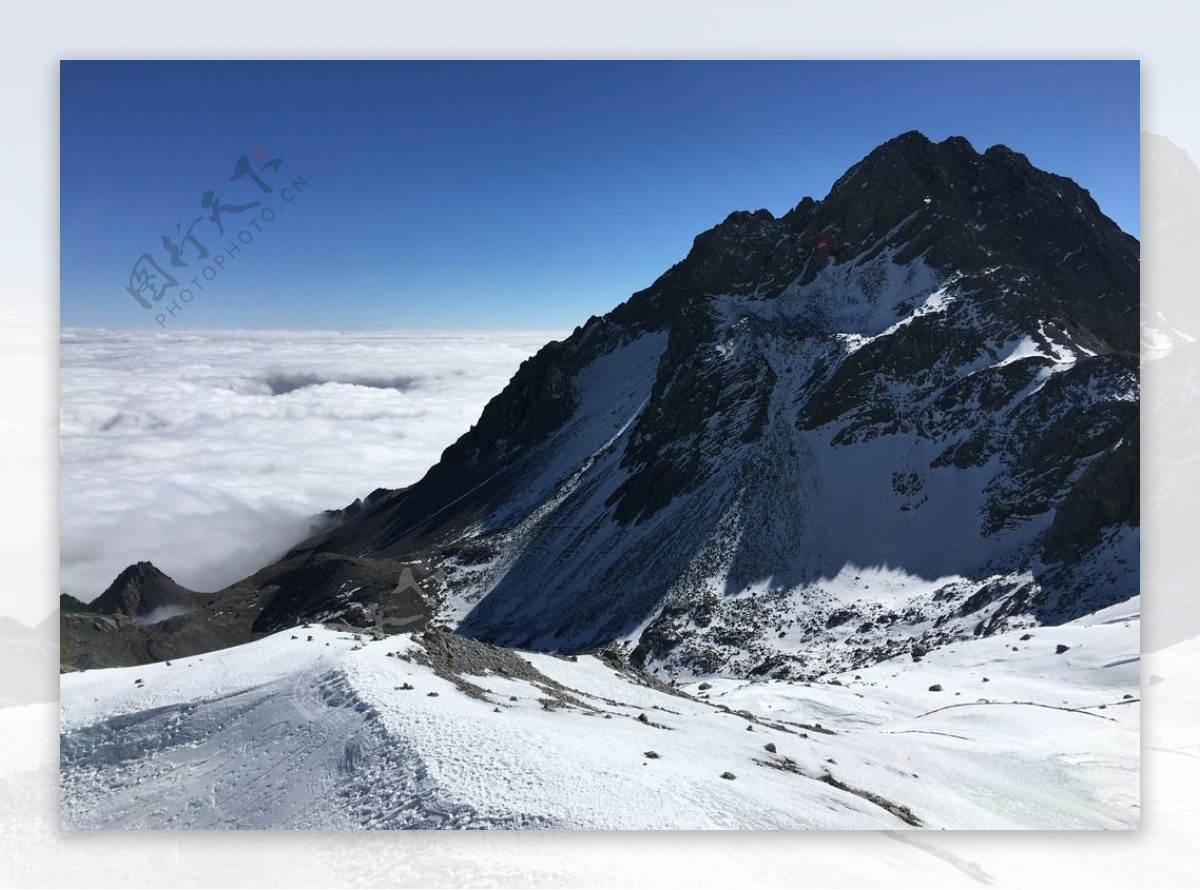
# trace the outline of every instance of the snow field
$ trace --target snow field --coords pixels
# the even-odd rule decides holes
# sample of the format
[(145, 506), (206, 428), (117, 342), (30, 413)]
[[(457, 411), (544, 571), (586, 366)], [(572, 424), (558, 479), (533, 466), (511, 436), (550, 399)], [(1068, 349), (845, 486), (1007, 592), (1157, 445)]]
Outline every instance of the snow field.
[(1131, 828), (1138, 819), (1138, 620), (1136, 601), (1071, 625), (970, 640), (934, 651), (918, 662), (899, 658), (809, 685), (712, 678), (705, 690), (691, 683), (678, 695), (645, 685), (601, 658), (520, 654), (541, 675), (531, 680), (492, 673), (460, 679), (483, 691), (479, 698), (460, 690), (456, 678), (424, 664), (421, 637), (406, 635), (371, 641), (319, 626), (286, 631), (234, 649), (174, 662), (65, 675), (62, 686), (62, 819), (66, 827), (581, 828), (886, 828)]

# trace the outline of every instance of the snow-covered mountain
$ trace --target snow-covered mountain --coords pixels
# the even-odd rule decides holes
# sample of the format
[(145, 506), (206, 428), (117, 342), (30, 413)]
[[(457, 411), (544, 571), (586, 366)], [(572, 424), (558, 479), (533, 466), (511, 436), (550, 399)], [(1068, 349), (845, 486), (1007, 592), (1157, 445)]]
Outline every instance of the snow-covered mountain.
[[(129, 567), (94, 604), (64, 601), (62, 655), (71, 672), (62, 677), (62, 816), (65, 827), (564, 828), (1123, 828), (1138, 824), (1139, 244), (1103, 215), (1084, 189), (999, 145), (980, 154), (958, 137), (937, 144), (910, 132), (882, 145), (849, 170), (821, 202), (806, 198), (786, 215), (738, 212), (697, 238), (690, 254), (645, 290), (528, 359), (465, 435), (412, 487), (378, 491), (322, 518), (322, 530), (258, 572), (213, 595), (184, 589), (147, 563)], [(1192, 343), (1171, 323), (1158, 366)]]
[(294, 552), (433, 562), (445, 573), (443, 612), (465, 634), (503, 645), (570, 653), (622, 639), (638, 665), (680, 672), (795, 675), (873, 662), (907, 648), (1020, 626), (1067, 621), (1138, 593), (1138, 243), (1103, 215), (1084, 189), (999, 145), (979, 154), (961, 137), (935, 144), (914, 131), (884, 144), (847, 172), (822, 202), (807, 198), (780, 219), (765, 211), (737, 213), (697, 238), (691, 253), (646, 290), (529, 359), (477, 422), (415, 486), (383, 494)]
[(370, 625), (379, 606), (395, 609), (395, 579), (411, 568), (425, 582), (404, 592), (403, 612), (493, 644), (567, 654), (619, 642), (635, 665), (668, 675), (809, 677), (1009, 629), (1069, 621), (1138, 594), (1138, 242), (1103, 215), (1085, 190), (1000, 145), (978, 154), (962, 137), (935, 143), (912, 131), (882, 145), (848, 171), (821, 202), (807, 197), (785, 215), (739, 212), (697, 238), (689, 255), (641, 293), (531, 357), (422, 480), (400, 491), (380, 490), (331, 516), (329, 527), (270, 566), (155, 630), (118, 628), (139, 642), (112, 648), (94, 622), (73, 620), (81, 666), (95, 650), (140, 653), (150, 632), (158, 658), (202, 651), (194, 626), (233, 622), (227, 645), (308, 620)]

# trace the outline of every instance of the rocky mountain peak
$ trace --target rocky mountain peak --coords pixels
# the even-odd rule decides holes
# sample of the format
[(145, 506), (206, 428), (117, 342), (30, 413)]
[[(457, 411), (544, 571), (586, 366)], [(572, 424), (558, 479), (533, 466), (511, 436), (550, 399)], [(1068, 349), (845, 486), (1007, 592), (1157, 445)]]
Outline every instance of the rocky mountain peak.
[[(708, 296), (728, 294), (774, 300), (792, 283), (811, 284), (827, 269), (853, 261), (861, 266), (882, 255), (900, 266), (918, 259), (942, 276), (976, 273), (1002, 265), (1030, 281), (1029, 296), (1078, 322), (1093, 351), (1137, 354), (1137, 334), (1110, 296), (1138, 286), (1137, 242), (1105, 217), (1086, 190), (1066, 178), (1036, 169), (1025, 156), (998, 144), (979, 154), (965, 137), (950, 137), (937, 144), (915, 130), (880, 145), (841, 176), (821, 202), (807, 197), (779, 219), (766, 210), (736, 212), (696, 238), (687, 257), (609, 316), (653, 329), (693, 325), (686, 318), (702, 310)], [(1088, 258), (1072, 261), (1082, 244), (1087, 244)]]
[(105, 614), (118, 614), (130, 616), (145, 616), (165, 606), (185, 607), (195, 598), (195, 594), (179, 585), (150, 562), (143, 561), (129, 566), (121, 572), (108, 588), (87, 607), (90, 612)]
[[(641, 665), (669, 672), (804, 676), (1005, 628), (1064, 621), (1137, 594), (1139, 244), (1103, 215), (1084, 189), (1001, 146), (979, 153), (962, 137), (933, 142), (914, 130), (886, 142), (848, 170), (820, 202), (806, 197), (784, 216), (739, 210), (696, 238), (689, 253), (644, 290), (531, 357), (426, 476), (405, 489), (374, 496), (237, 589), (274, 628), (313, 617), (354, 619), (338, 590), (366, 590), (398, 563), (436, 567), (441, 574), (432, 618), (492, 644), (569, 652), (618, 643)], [(114, 587), (131, 590), (163, 583), (122, 577)]]

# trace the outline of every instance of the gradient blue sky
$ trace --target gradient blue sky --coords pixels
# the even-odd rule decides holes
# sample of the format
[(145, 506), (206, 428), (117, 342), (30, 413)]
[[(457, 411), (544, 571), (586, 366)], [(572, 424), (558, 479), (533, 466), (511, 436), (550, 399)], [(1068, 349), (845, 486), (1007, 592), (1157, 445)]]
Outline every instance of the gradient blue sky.
[[(1139, 234), (1139, 67), (1137, 62), (661, 62), (64, 62), (61, 67), (61, 321), (65, 325), (160, 327), (126, 290), (130, 269), (147, 251), (184, 286), (203, 266), (185, 249), (186, 269), (172, 270), (160, 238), (204, 215), (193, 232), (215, 255), (259, 209), (226, 216), (226, 236), (220, 238), (199, 201), (208, 188), (229, 205), (261, 199), (279, 214), (211, 279), (169, 327), (567, 329), (618, 304), (686, 255), (694, 236), (739, 208), (784, 213), (806, 195), (822, 198), (839, 175), (884, 140), (914, 128), (936, 140), (963, 134), (980, 150), (1000, 142), (1028, 155), (1034, 164), (1077, 180), (1126, 231)], [(267, 196), (246, 178), (229, 183), (235, 162), (257, 143), (284, 162), (260, 175), (276, 190)], [(309, 183), (284, 204), (278, 187), (298, 176)]]

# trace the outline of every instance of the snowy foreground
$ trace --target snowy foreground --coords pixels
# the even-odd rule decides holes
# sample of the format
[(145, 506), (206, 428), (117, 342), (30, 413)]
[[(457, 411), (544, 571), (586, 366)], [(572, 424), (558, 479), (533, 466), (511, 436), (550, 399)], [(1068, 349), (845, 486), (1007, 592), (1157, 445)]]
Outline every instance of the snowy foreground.
[(404, 635), (373, 641), (322, 627), (286, 631), (242, 647), (167, 663), (65, 675), (61, 695), (61, 817), (67, 828), (971, 828), (1134, 828), (1139, 820), (1139, 618), (1137, 599), (1068, 625), (966, 641), (930, 653), (920, 662), (899, 658), (812, 684), (715, 679), (670, 690), (597, 657), (568, 658), (490, 649), (442, 635)]

